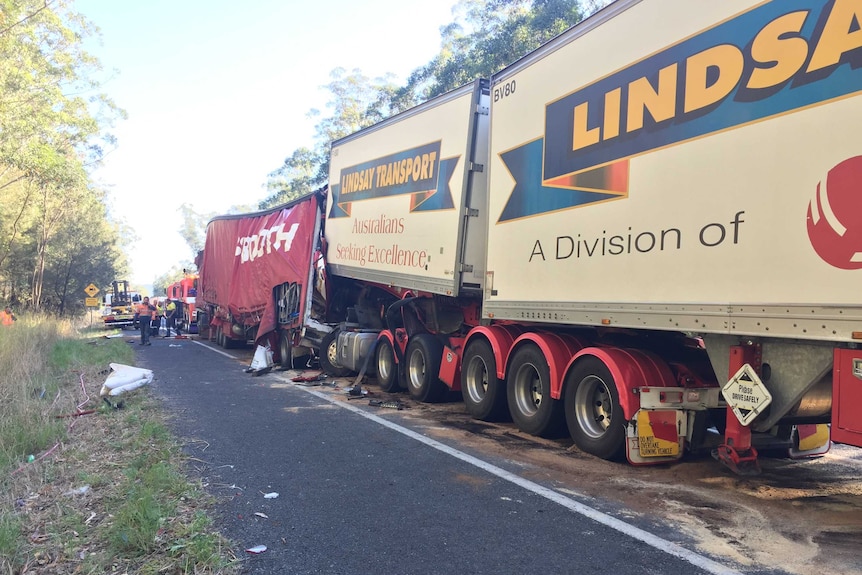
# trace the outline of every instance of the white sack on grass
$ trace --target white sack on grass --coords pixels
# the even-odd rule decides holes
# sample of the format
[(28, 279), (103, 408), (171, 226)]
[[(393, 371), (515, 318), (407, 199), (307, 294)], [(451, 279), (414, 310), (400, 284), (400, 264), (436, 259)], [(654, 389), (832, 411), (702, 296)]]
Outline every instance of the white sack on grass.
[(101, 389), (100, 396), (115, 396), (142, 386), (151, 383), (153, 378), (153, 374), (152, 370), (134, 367), (122, 364), (110, 363), (112, 373), (108, 376)]

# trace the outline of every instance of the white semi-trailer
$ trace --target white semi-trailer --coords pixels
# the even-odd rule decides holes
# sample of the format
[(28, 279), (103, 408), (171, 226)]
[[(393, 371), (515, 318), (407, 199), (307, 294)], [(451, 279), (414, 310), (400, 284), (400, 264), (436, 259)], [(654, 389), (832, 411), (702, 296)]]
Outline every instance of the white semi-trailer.
[(757, 442), (764, 438), (802, 455), (825, 452), (831, 440), (862, 446), (862, 84), (862, 4), (854, 0), (728, 1), (688, 0), (619, 0), (485, 82), (479, 81), (333, 143), (326, 228), (329, 264), (335, 275), (383, 286), (402, 299), (378, 314), (387, 320), (383, 331), (344, 329), (336, 341), (347, 366), (359, 365), (358, 342), (374, 337), (378, 377), (388, 390), (403, 385), (419, 400), (440, 399), (448, 389), (461, 391), (469, 412), (482, 420), (510, 416), (522, 431), (548, 436), (567, 428), (579, 448), (607, 459), (625, 454), (633, 464), (669, 461), (715, 441), (714, 455), (739, 472), (756, 470)]

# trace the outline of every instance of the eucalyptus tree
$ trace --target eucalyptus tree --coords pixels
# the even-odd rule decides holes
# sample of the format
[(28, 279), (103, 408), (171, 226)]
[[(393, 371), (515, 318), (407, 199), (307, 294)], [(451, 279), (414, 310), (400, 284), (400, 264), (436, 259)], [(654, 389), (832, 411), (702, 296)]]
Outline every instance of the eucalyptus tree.
[(402, 104), (416, 103), (442, 94), (479, 78), (486, 78), (534, 50), (581, 20), (585, 13), (579, 0), (462, 0), (455, 6), (456, 20), (441, 29), (441, 50), (430, 62), (414, 71), (400, 94)]
[(197, 212), (191, 204), (183, 203), (178, 209), (181, 219), (181, 225), (178, 231), (181, 236), (189, 247), (193, 255), (204, 249), (206, 228), (208, 221), (219, 214), (212, 212), (201, 213)]
[[(99, 85), (94, 79), (101, 66), (83, 47), (84, 39), (96, 33), (96, 29), (72, 9), (68, 0), (0, 0), (0, 199), (0, 279), (13, 295), (39, 308), (42, 302), (45, 276), (51, 252), (67, 219), (79, 216), (81, 207), (92, 203), (93, 194), (87, 169), (99, 161), (106, 147), (114, 144), (106, 129), (124, 113), (98, 91)], [(21, 290), (24, 268), (28, 270), (28, 294)]]
[(99, 192), (95, 191), (76, 206), (70, 217), (64, 218), (55, 233), (55, 240), (48, 255), (43, 276), (44, 287), (41, 299), (41, 307), (63, 315), (80, 311), (84, 302), (84, 290), (91, 282), (97, 286), (105, 286), (118, 277), (125, 277), (129, 269), (125, 247), (129, 238), (123, 229), (107, 220), (105, 212), (106, 208)]
[(342, 68), (337, 68), (330, 73), (331, 80), (325, 87), (332, 96), (326, 106), (330, 111), (330, 115), (324, 115), (317, 109), (310, 110), (309, 117), (320, 118), (315, 129), (315, 143), (313, 148), (301, 148), (294, 151), (279, 168), (269, 174), (267, 187), (272, 194), (260, 203), (260, 208), (265, 209), (291, 200), (313, 191), (328, 182), (329, 148), (332, 141), (376, 123), (392, 114), (391, 104), (396, 88), (391, 75), (379, 78), (370, 78), (357, 69), (349, 72)]
[(453, 9), (454, 20), (441, 28), (441, 47), (437, 56), (411, 73), (403, 86), (395, 86), (390, 78), (371, 80), (356, 69), (348, 75), (343, 69), (334, 69), (331, 83), (326, 86), (332, 96), (329, 105), (332, 114), (323, 117), (318, 110), (311, 111), (312, 117), (319, 117), (313, 148), (299, 148), (289, 155), (281, 166), (269, 174), (267, 185), (271, 195), (261, 202), (261, 208), (270, 207), (309, 192), (327, 183), (329, 166), (328, 151), (332, 141), (478, 78), (486, 78), (517, 59), (522, 57), (581, 20), (583, 16), (607, 4), (607, 0), (461, 0)]

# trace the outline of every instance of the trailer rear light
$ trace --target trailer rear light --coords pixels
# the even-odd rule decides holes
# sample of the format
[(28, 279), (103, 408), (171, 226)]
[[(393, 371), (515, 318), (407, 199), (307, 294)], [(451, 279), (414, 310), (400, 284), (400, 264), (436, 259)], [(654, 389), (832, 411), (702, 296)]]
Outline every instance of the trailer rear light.
[(852, 339), (862, 340), (862, 331), (855, 331), (853, 332), (852, 333)]
[(601, 324), (604, 325), (609, 325), (611, 324), (611, 320), (607, 318), (602, 318), (601, 320)]

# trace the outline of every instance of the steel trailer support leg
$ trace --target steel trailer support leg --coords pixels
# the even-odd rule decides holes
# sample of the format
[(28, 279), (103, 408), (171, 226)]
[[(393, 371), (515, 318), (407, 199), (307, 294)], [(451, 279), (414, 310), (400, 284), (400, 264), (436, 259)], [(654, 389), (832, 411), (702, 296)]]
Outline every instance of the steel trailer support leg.
[[(744, 427), (728, 405), (726, 413), (725, 441), (713, 452), (713, 456), (738, 475), (755, 475), (760, 473), (760, 467), (757, 460), (758, 454), (751, 442), (751, 431), (749, 427)], [(747, 363), (760, 372), (760, 359), (759, 346), (751, 345), (731, 346), (729, 357), (729, 374), (734, 374)]]

